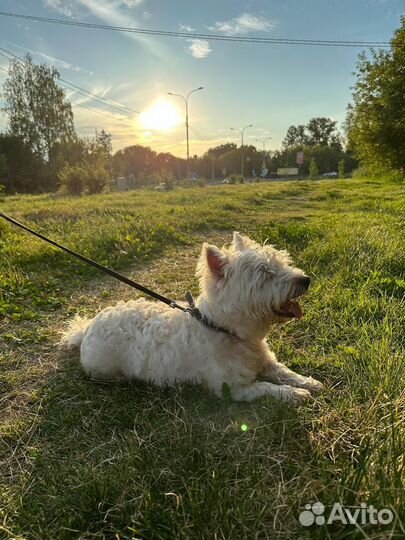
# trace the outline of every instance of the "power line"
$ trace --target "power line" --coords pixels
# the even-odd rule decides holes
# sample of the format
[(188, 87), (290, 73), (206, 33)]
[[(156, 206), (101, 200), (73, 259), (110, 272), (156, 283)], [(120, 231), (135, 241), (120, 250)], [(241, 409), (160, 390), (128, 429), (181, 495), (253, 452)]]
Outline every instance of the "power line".
[(190, 130), (201, 139), (208, 141), (211, 141), (212, 139), (205, 135), (200, 132), (195, 128), (191, 126), (189, 126)]
[[(87, 96), (89, 96), (103, 104), (106, 104), (113, 108), (117, 109), (123, 115), (123, 109), (126, 109), (125, 113), (131, 112), (135, 114), (140, 114), (139, 112), (127, 106), (114, 101), (103, 97), (89, 91), (75, 84), (60, 77), (59, 80), (63, 86), (73, 87), (71, 89)], [(0, 49), (21, 62), (26, 62), (18, 56), (4, 48), (0, 46)]]
[(88, 110), (94, 113), (116, 120), (121, 121), (130, 121), (130, 119), (128, 118), (118, 118), (115, 116), (106, 112), (100, 111), (77, 102), (72, 102), (72, 105), (80, 107)]
[(83, 94), (87, 94), (88, 95), (99, 101), (104, 102), (104, 104), (108, 104), (113, 107), (121, 109), (121, 112), (126, 109), (128, 114), (130, 112), (136, 114), (140, 114), (140, 112), (125, 105), (103, 97), (96, 94), (90, 91), (84, 89), (73, 83), (69, 82), (64, 79), (60, 78), (60, 82), (61, 81), (70, 86), (77, 91)]
[[(61, 85), (66, 87), (71, 90), (78, 92), (87, 97), (91, 97), (93, 101), (95, 100), (116, 110), (122, 114), (128, 114), (129, 112), (135, 114), (141, 114), (137, 111), (127, 106), (114, 101), (89, 91), (67, 80), (60, 77), (59, 81)], [(10, 51), (0, 46), (0, 51), (4, 52), (10, 56), (25, 64), (26, 64), (26, 61), (17, 55)], [(0, 52), (0, 54), (9, 60), (11, 59)]]
[[(100, 111), (77, 102), (71, 101), (72, 105), (80, 107), (88, 110), (92, 112), (115, 120), (122, 121), (128, 121), (132, 120), (128, 117), (124, 118), (118, 118), (104, 111)], [(16, 61), (22, 65), (26, 65), (27, 62), (16, 55), (0, 47), (0, 54), (0, 55), (10, 61), (10, 57), (5, 54), (1, 51), (5, 51), (8, 54), (12, 56)], [(60, 85), (66, 87), (66, 84), (59, 83)], [(8, 73), (8, 71), (3, 68), (0, 68), (4, 71)], [(120, 110), (121, 114), (124, 113)]]
[(296, 45), (315, 46), (344, 47), (365, 47), (386, 48), (391, 46), (389, 42), (385, 41), (354, 41), (284, 38), (250, 37), (237, 35), (233, 36), (223, 34), (187, 32), (159, 30), (146, 29), (140, 28), (91, 23), (81, 21), (51, 18), (0, 11), (0, 16), (5, 16), (40, 22), (94, 29), (116, 31), (130, 33), (182, 38), (212, 40), (247, 43), (268, 44)]

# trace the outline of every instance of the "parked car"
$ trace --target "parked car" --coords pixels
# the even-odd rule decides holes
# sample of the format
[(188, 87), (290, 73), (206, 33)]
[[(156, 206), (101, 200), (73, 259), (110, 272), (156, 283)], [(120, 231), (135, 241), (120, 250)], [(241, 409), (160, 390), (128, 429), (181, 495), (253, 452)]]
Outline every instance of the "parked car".
[(337, 177), (338, 175), (339, 174), (335, 171), (330, 171), (332, 172), (327, 172), (323, 174), (323, 177)]

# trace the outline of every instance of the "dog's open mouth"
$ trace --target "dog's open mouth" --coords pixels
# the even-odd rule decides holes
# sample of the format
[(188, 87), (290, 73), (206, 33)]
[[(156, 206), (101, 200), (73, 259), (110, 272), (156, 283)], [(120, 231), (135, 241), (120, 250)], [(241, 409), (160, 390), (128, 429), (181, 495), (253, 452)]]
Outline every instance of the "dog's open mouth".
[(300, 319), (303, 317), (303, 313), (299, 304), (298, 301), (294, 300), (289, 300), (280, 305), (279, 309), (277, 312), (277, 314), (282, 316), (283, 317), (295, 318)]

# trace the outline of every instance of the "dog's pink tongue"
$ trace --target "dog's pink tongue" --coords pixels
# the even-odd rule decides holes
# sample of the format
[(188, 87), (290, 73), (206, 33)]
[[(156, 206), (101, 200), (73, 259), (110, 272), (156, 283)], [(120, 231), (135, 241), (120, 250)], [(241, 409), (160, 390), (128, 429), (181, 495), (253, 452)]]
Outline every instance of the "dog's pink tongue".
[(295, 317), (299, 319), (303, 318), (303, 313), (300, 306), (298, 302), (294, 301), (288, 301), (283, 303), (280, 307), (280, 312), (287, 315)]

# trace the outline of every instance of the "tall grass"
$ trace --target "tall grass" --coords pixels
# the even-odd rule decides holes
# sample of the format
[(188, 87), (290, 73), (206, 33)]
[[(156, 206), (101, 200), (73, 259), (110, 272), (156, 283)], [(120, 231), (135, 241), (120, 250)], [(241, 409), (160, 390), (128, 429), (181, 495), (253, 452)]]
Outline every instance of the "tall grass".
[[(75, 312), (95, 313), (99, 307), (134, 294), (76, 261), (0, 222), (1, 314), (0, 397), (0, 533), (6, 538), (49, 539), (139, 538), (152, 539), (373, 539), (404, 538), (405, 422), (405, 303), (404, 186), (365, 180), (346, 181), (296, 182), (185, 189), (167, 193), (140, 191), (83, 198), (17, 197), (7, 198), (2, 209), (65, 244), (158, 288), (161, 292), (181, 297), (188, 288), (196, 289), (193, 271), (201, 240), (228, 241), (233, 228), (291, 251), (297, 264), (312, 276), (313, 285), (304, 302), (305, 316), (302, 321), (272, 330), (268, 340), (280, 359), (301, 372), (323, 380), (328, 388), (320, 398), (296, 410), (267, 398), (249, 405), (211, 397), (202, 388), (185, 385), (158, 390), (146, 384), (97, 385), (83, 377), (76, 356), (58, 352), (55, 346), (61, 324)], [(392, 525), (338, 525), (302, 527), (297, 519), (305, 503), (321, 500), (329, 509), (336, 501), (347, 507), (364, 503), (393, 510), (395, 517)]]

